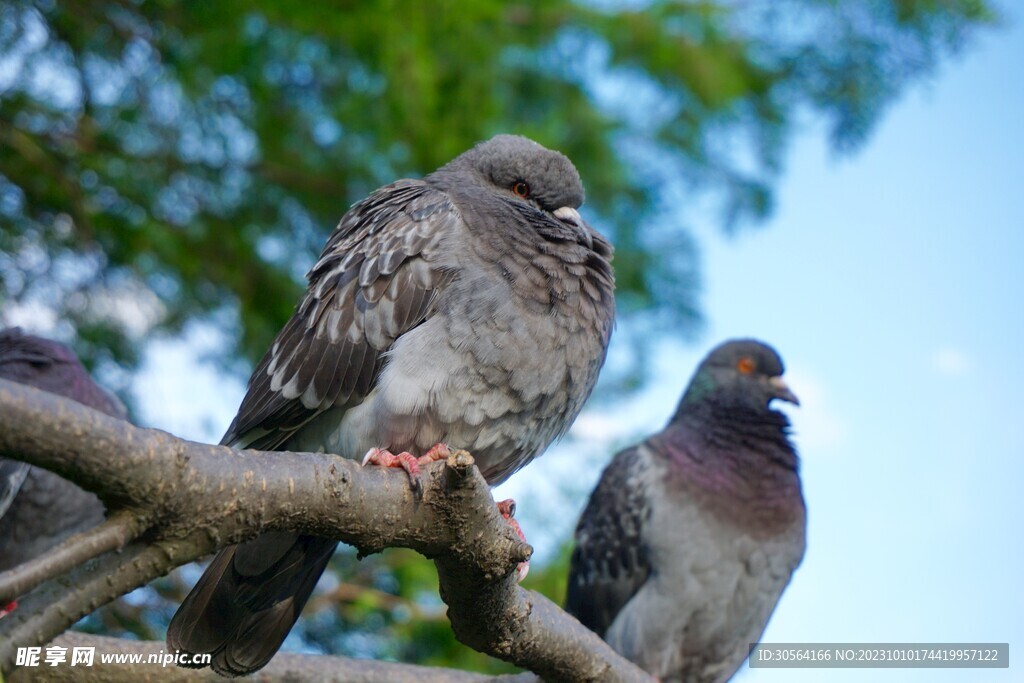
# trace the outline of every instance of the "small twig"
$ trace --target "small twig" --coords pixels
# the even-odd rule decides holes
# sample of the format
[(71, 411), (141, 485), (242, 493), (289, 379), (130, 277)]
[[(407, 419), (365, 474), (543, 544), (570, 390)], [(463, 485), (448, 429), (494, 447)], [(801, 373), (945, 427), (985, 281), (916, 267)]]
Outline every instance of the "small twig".
[(16, 647), (38, 646), (48, 642), (87, 614), (162, 575), (195, 555), (196, 543), (183, 542), (149, 545), (142, 543), (132, 543), (118, 553), (111, 553), (78, 567), (67, 576), (55, 579), (43, 584), (20, 602), (18, 609), (0, 621), (0, 668), (6, 671), (14, 660)]
[(0, 604), (13, 600), (27, 593), (46, 581), (60, 575), (85, 562), (109, 551), (120, 549), (144, 530), (145, 524), (136, 513), (125, 511), (118, 511), (100, 525), (70, 537), (47, 553), (6, 571), (0, 573)]

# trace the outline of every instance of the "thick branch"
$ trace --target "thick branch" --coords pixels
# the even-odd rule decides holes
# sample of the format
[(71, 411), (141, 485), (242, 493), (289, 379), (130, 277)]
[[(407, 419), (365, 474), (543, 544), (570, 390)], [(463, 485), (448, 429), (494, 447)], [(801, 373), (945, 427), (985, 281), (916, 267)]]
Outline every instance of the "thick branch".
[[(21, 646), (42, 644), (64, 630), (79, 616), (181, 564), (274, 528), (340, 539), (368, 554), (392, 546), (411, 548), (437, 561), (441, 586), (457, 636), (472, 647), (559, 680), (651, 680), (585, 628), (541, 596), (521, 590), (513, 579), (514, 568), (531, 553), (497, 512), (487, 486), (466, 452), (426, 468), (423, 497), (414, 498), (403, 471), (362, 467), (350, 460), (327, 454), (241, 451), (183, 441), (161, 431), (138, 428), (54, 395), (0, 380), (0, 456), (22, 460), (54, 471), (97, 493), (110, 508), (136, 515), (145, 534), (119, 554), (108, 553), (75, 569), (68, 579), (52, 579), (23, 600), (16, 620), (0, 620), (0, 640)], [(11, 649), (0, 648), (0, 666), (11, 667)]]

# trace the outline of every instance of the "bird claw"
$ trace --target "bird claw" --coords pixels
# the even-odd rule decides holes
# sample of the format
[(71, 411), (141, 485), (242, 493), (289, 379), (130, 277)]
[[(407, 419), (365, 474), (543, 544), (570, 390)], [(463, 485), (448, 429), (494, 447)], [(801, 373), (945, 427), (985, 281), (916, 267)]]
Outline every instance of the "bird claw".
[(453, 452), (451, 448), (445, 443), (438, 443), (433, 446), (422, 456), (418, 457), (418, 463), (422, 465), (427, 464), (441, 460), (446, 460)]
[(446, 444), (437, 443), (422, 456), (417, 457), (406, 451), (394, 454), (386, 449), (378, 448), (371, 448), (365, 455), (362, 461), (362, 465), (376, 465), (386, 467), (400, 467), (406, 471), (414, 494), (418, 497), (422, 495), (424, 487), (420, 467), (436, 461), (446, 459), (451, 454), (451, 450)]
[[(497, 503), (498, 511), (506, 521), (510, 524), (517, 535), (523, 543), (527, 543), (525, 536), (518, 521), (514, 519), (516, 508), (516, 502), (512, 499), (507, 499)], [(529, 571), (529, 560), (518, 564), (516, 569), (517, 579), (517, 583), (521, 583), (526, 577)]]
[(0, 608), (0, 618), (2, 618), (14, 611), (17, 608), (18, 604), (16, 600), (9, 602), (6, 606)]

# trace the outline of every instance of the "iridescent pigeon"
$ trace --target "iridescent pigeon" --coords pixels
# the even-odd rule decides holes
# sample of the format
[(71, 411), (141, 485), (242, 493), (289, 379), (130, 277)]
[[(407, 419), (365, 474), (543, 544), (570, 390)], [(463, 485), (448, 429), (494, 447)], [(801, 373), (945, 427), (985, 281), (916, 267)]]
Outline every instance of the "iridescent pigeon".
[(775, 399), (797, 404), (797, 399), (782, 380), (783, 364), (775, 350), (754, 340), (736, 340), (719, 345), (702, 361), (667, 427), (640, 444), (618, 453), (604, 472), (579, 522), (568, 584), (567, 609), (620, 653), (663, 681), (714, 682), (729, 680), (747, 657), (750, 645), (758, 641), (780, 596), (803, 557), (805, 546), (805, 509), (798, 472), (798, 457), (788, 437), (789, 420), (769, 405)]

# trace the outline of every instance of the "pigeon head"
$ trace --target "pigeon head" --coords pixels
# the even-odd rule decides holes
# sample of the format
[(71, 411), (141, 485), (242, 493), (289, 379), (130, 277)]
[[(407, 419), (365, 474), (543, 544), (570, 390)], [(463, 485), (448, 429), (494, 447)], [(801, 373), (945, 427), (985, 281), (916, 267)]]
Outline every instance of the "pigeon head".
[(768, 411), (770, 402), (776, 398), (799, 406), (799, 400), (782, 379), (784, 368), (781, 358), (773, 348), (761, 342), (749, 339), (727, 341), (713, 349), (700, 365), (683, 398), (680, 409), (698, 402), (711, 401), (723, 407), (742, 407), (757, 411)]
[(19, 327), (0, 330), (0, 377), (27, 384), (55, 393), (63, 393), (61, 390), (66, 383), (67, 377), (62, 368), (68, 366), (80, 366), (77, 358), (64, 346), (53, 341), (25, 334)]
[(482, 177), (485, 181), (510, 198), (532, 203), (537, 207), (553, 214), (563, 208), (575, 210), (584, 202), (584, 191), (578, 171), (567, 157), (559, 152), (550, 150), (525, 137), (503, 134), (481, 143), (457, 157), (444, 168), (454, 170), (469, 170)]
[(0, 330), (0, 377), (73, 399), (90, 407), (120, 418), (127, 417), (126, 409), (119, 399), (105, 391), (93, 382), (75, 354), (67, 346), (48, 339), (26, 334), (18, 327)]
[[(468, 204), (473, 207), (489, 207), (485, 211), (493, 215), (517, 215), (520, 223), (531, 227), (535, 234), (550, 242), (575, 243), (609, 256), (612, 248), (584, 222), (577, 210), (584, 200), (584, 190), (577, 170), (566, 156), (521, 136), (502, 134), (480, 143), (457, 157), (427, 178), (428, 182), (456, 195), (471, 187), (476, 193)], [(481, 202), (479, 190), (482, 185), (489, 193)]]

